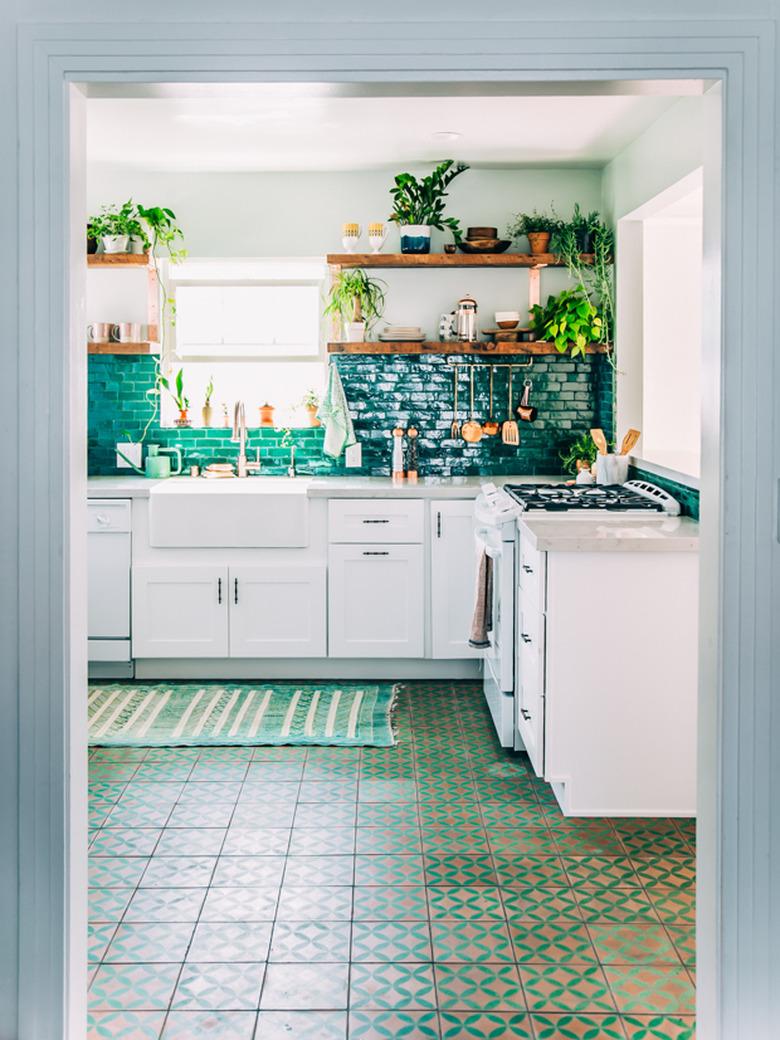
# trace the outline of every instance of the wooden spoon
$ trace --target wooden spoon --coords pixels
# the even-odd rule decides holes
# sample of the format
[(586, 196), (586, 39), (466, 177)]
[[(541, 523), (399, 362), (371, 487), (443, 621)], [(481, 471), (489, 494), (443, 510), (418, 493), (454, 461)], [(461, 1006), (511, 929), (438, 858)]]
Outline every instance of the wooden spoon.
[(598, 450), (599, 454), (604, 456), (608, 454), (608, 448), (606, 439), (603, 430), (600, 428), (590, 429), (591, 436)]
[(482, 428), (483, 435), (494, 436), (498, 434), (501, 425), (493, 419), (494, 404), (494, 365), (489, 365), (489, 419), (484, 422)]
[(640, 431), (634, 428), (630, 428), (625, 435), (621, 444), (619, 455), (628, 455), (636, 444), (640, 436)]
[(482, 425), (474, 419), (474, 366), (470, 366), (470, 401), (469, 420), (461, 427), (461, 435), (467, 443), (476, 443), (480, 441), (483, 435), (482, 430)]

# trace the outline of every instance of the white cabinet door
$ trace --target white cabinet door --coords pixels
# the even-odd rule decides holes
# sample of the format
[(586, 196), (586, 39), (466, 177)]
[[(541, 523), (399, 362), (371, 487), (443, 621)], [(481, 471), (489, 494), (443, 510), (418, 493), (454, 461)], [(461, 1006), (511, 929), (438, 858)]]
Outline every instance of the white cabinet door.
[(138, 658), (175, 657), (226, 657), (228, 653), (228, 568), (215, 566), (133, 566), (133, 657)]
[(419, 658), (424, 656), (424, 562), (423, 547), (419, 545), (331, 545), (329, 552), (329, 657)]
[(521, 588), (517, 612), (517, 715), (516, 720), (519, 734), (536, 774), (544, 777), (545, 701), (545, 634), (546, 620), (545, 615), (539, 612), (535, 605), (526, 603)]
[(235, 657), (325, 657), (327, 653), (326, 640), (326, 569), (324, 564), (231, 567), (229, 573), (230, 631), (230, 656)]
[(476, 555), (473, 522), (473, 500), (463, 501), (431, 502), (431, 621), (433, 658), (444, 659), (479, 657), (482, 653), (468, 645), (474, 605), (476, 573)]
[(90, 532), (87, 537), (88, 589), (88, 635), (90, 639), (127, 639), (130, 635), (130, 588), (131, 536), (129, 532), (109, 532), (104, 533)]

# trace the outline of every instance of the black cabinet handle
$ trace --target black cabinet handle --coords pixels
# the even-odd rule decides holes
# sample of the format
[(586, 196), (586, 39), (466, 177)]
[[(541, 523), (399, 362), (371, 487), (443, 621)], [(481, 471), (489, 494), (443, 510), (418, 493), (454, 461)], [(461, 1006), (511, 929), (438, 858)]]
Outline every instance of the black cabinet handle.
[(238, 580), (236, 577), (234, 580), (234, 603), (238, 605)]
[(531, 715), (526, 709), (522, 708), (520, 710), (522, 716), (524, 720), (529, 721), (531, 720)]
[(523, 570), (527, 573), (532, 574), (533, 572), (533, 568), (527, 564), (523, 564)]
[(521, 638), (523, 642), (528, 643), (532, 642), (532, 637), (530, 636), (526, 633), (521, 633)]
[(363, 556), (390, 556), (389, 552), (385, 551), (363, 551)]
[(364, 524), (387, 524), (390, 522), (389, 519), (363, 519), (362, 522)]
[(437, 538), (441, 538), (442, 534), (442, 516), (441, 511), (437, 511)]
[(218, 604), (222, 604), (222, 580), (220, 577), (218, 580)]

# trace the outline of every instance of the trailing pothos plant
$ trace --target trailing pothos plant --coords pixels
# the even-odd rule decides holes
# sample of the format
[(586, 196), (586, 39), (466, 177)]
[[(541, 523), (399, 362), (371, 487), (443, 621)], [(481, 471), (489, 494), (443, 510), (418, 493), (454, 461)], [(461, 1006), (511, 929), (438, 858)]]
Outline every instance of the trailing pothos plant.
[[(581, 290), (593, 303), (601, 316), (603, 330), (601, 341), (609, 344), (613, 343), (615, 322), (614, 281), (614, 260), (615, 242), (613, 230), (604, 223), (596, 212), (583, 216), (576, 206), (572, 221), (563, 224), (556, 237), (556, 249), (568, 270), (571, 277), (577, 281)], [(592, 253), (592, 263), (583, 262), (581, 254), (582, 235), (586, 227), (589, 234)], [(610, 359), (614, 366), (614, 359), (610, 350)]]
[(552, 342), (560, 353), (570, 352), (572, 357), (585, 355), (588, 344), (603, 341), (604, 332), (602, 316), (582, 288), (576, 288), (549, 296), (545, 306), (535, 305), (531, 309), (531, 329), (543, 340)]
[(385, 302), (384, 282), (370, 278), (362, 268), (340, 270), (331, 287), (329, 301), (324, 311), (324, 315), (333, 315), (339, 317), (345, 322), (365, 322), (367, 332), (383, 314)]
[(469, 168), (467, 164), (449, 159), (442, 162), (428, 175), (420, 179), (407, 172), (401, 173), (395, 176), (395, 185), (390, 191), (393, 201), (393, 209), (388, 219), (400, 225), (428, 225), (442, 231), (447, 228), (451, 231), (456, 242), (460, 242), (463, 238), (459, 222), (456, 218), (444, 216), (445, 202), (448, 187), (454, 179)]

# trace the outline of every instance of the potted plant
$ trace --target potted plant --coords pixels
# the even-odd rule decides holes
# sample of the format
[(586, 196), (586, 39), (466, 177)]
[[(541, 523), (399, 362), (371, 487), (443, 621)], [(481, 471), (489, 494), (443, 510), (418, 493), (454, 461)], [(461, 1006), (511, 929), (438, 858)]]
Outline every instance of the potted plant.
[(319, 407), (320, 401), (319, 395), (312, 389), (308, 389), (304, 395), (302, 403), (308, 415), (309, 426), (315, 428), (321, 426), (321, 422), (317, 417), (317, 412)]
[(103, 206), (99, 214), (88, 219), (88, 227), (91, 231), (92, 237), (96, 239), (98, 244), (98, 250), (110, 254), (124, 253), (128, 251), (130, 236), (142, 231), (140, 225), (134, 215), (134, 205), (131, 199), (120, 206), (114, 205)]
[(585, 432), (565, 449), (559, 453), (565, 471), (575, 476), (581, 470), (585, 469), (590, 470), (596, 459), (598, 450), (590, 434)]
[(383, 312), (385, 303), (384, 283), (370, 278), (363, 269), (357, 268), (340, 270), (331, 287), (329, 302), (323, 314), (337, 316), (343, 321), (346, 342), (362, 342), (372, 327)]
[[(598, 213), (594, 212), (581, 219), (587, 227), (588, 239), (586, 249), (582, 249), (585, 231), (582, 224), (578, 225), (575, 221), (578, 211), (576, 206), (574, 216), (569, 224), (564, 224), (556, 237), (556, 248), (570, 275), (597, 308), (604, 324), (602, 341), (608, 344), (612, 342), (615, 310), (614, 289), (614, 263), (615, 241), (613, 230), (601, 220)], [(582, 253), (590, 254), (589, 262), (583, 261)]]
[(550, 252), (550, 244), (552, 236), (558, 233), (562, 225), (561, 221), (558, 217), (545, 214), (540, 214), (535, 210), (529, 214), (521, 213), (517, 215), (507, 228), (507, 235), (514, 240), (524, 237), (528, 239), (531, 255), (541, 255)]
[(572, 357), (585, 355), (588, 344), (602, 341), (604, 332), (602, 319), (597, 309), (584, 291), (580, 288), (563, 291), (556, 296), (550, 295), (545, 306), (537, 305), (531, 308), (532, 329), (540, 339), (552, 342), (560, 353), (570, 352)]
[(158, 378), (159, 382), (162, 387), (168, 391), (174, 400), (179, 411), (179, 416), (175, 424), (180, 427), (189, 427), (191, 424), (188, 414), (189, 404), (189, 400), (184, 393), (183, 382), (183, 369), (180, 369), (176, 375), (174, 382), (172, 387), (169, 379), (161, 374)]
[(211, 375), (205, 393), (204, 404), (202, 410), (202, 425), (205, 427), (210, 427), (211, 423), (213, 410), (211, 404), (211, 399), (213, 395), (214, 389), (213, 375)]
[(164, 246), (171, 260), (178, 262), (186, 256), (186, 250), (175, 247), (177, 240), (183, 238), (183, 233), (177, 224), (175, 214), (167, 207), (145, 207), (137, 204), (134, 211), (134, 216), (144, 226), (147, 239), (151, 236), (151, 247), (155, 255), (158, 244)]
[(444, 216), (446, 189), (455, 178), (468, 169), (467, 164), (448, 159), (442, 162), (431, 173), (420, 180), (410, 173), (401, 173), (395, 176), (395, 186), (389, 190), (393, 198), (393, 210), (388, 219), (399, 225), (402, 253), (430, 253), (431, 228), (440, 230), (450, 228), (457, 243), (463, 238), (459, 223), (455, 218)]
[(600, 216), (597, 210), (586, 214), (582, 213), (579, 204), (576, 202), (570, 222), (562, 226), (561, 233), (567, 230), (573, 237), (573, 243), (579, 254), (591, 254), (593, 250), (594, 235), (600, 222)]

